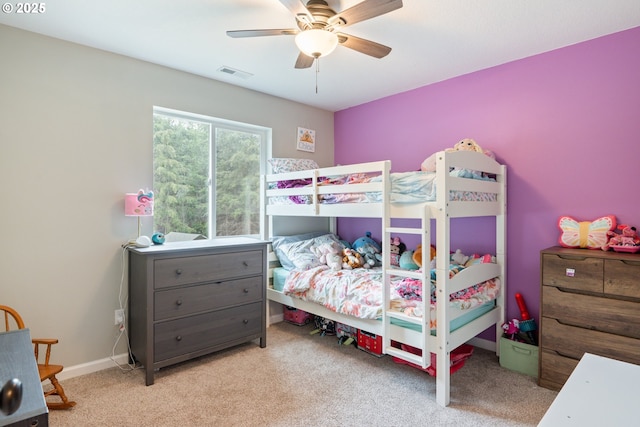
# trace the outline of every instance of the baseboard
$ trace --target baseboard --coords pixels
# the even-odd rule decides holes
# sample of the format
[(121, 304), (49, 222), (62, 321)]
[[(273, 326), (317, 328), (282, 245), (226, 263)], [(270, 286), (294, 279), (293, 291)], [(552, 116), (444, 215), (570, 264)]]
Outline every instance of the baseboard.
[(283, 322), (284, 320), (284, 315), (282, 312), (281, 314), (273, 315), (270, 316), (268, 320), (268, 325), (274, 324), (276, 323)]
[(496, 352), (497, 352), (498, 347), (496, 343), (496, 342), (489, 340), (475, 337), (468, 341), (468, 344), (472, 345), (475, 347), (481, 348), (489, 351)]
[(64, 380), (88, 374), (117, 366), (123, 366), (127, 367), (128, 361), (128, 353), (122, 353), (124, 354), (117, 355), (112, 358), (107, 358), (68, 367), (65, 366), (64, 370), (56, 376), (59, 380)]

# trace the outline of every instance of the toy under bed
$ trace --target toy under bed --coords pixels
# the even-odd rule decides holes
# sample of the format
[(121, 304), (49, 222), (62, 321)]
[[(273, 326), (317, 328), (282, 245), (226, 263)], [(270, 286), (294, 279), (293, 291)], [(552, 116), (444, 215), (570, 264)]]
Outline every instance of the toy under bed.
[[(322, 305), (334, 312), (362, 319), (379, 319), (383, 311), (382, 294), (382, 269), (361, 269), (332, 271), (323, 266), (305, 270), (289, 270), (280, 267), (273, 270), (273, 289), (293, 297)], [(450, 296), (450, 309), (453, 314), (450, 327), (452, 332), (495, 308), (495, 300), (500, 290), (500, 282), (498, 278), (494, 278), (468, 288)], [(391, 299), (391, 309), (413, 317), (422, 317), (421, 308), (421, 283), (415, 279), (399, 279), (392, 281)], [(434, 280), (431, 284), (431, 300), (429, 316), (429, 323), (432, 334), (436, 331), (435, 275), (434, 270)], [(392, 319), (392, 324), (420, 331), (421, 325), (399, 319)]]

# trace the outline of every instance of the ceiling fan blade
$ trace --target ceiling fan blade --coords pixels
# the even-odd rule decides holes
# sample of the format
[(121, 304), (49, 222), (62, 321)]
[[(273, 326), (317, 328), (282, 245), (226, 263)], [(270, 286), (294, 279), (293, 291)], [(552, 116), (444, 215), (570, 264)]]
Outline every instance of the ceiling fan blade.
[(393, 50), (389, 47), (378, 43), (342, 33), (337, 33), (339, 44), (346, 47), (357, 51), (376, 58), (381, 58), (389, 54)]
[(255, 37), (266, 36), (289, 35), (295, 35), (300, 31), (296, 29), (255, 29), (253, 30), (238, 30), (226, 31), (227, 35), (234, 38)]
[(304, 4), (299, 0), (279, 0), (292, 14), (298, 18), (302, 17), (306, 17), (309, 22), (314, 22), (314, 18)]
[(314, 58), (305, 54), (301, 52), (300, 52), (295, 64), (295, 68), (298, 69), (302, 69), (311, 67), (314, 61)]
[(349, 25), (385, 14), (402, 7), (403, 5), (402, 0), (363, 0), (363, 1), (337, 14), (329, 19), (328, 23), (331, 25), (339, 25), (343, 27)]

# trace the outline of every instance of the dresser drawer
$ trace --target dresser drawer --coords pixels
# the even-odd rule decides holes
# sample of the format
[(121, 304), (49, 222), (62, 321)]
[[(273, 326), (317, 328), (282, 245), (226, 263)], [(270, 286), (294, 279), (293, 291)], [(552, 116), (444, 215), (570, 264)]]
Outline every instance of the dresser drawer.
[(541, 336), (541, 347), (545, 350), (552, 350), (563, 356), (579, 360), (585, 352), (625, 361), (636, 364), (640, 364), (640, 340), (633, 338), (562, 324), (555, 319), (543, 317), (542, 321)]
[(569, 377), (575, 368), (579, 361), (574, 359), (562, 356), (556, 352), (544, 349), (540, 353), (540, 368), (539, 385), (545, 387), (552, 389), (559, 390)]
[(603, 292), (604, 260), (599, 258), (584, 257), (571, 255), (543, 254), (542, 259), (542, 284), (546, 285), (593, 292)]
[(638, 261), (622, 260), (605, 260), (604, 269), (604, 292), (611, 295), (628, 297), (640, 299), (640, 256)]
[(178, 258), (159, 259), (154, 262), (154, 285), (156, 289), (164, 288), (187, 284), (218, 281), (245, 276), (263, 274), (263, 251), (243, 251)]
[(542, 315), (544, 319), (551, 318), (559, 320), (561, 323), (640, 339), (640, 302), (635, 302), (580, 294), (563, 291), (554, 287), (542, 286)]
[(231, 308), (155, 324), (154, 363), (172, 358), (186, 355), (200, 351), (218, 347), (222, 348), (235, 341), (240, 341), (248, 337), (260, 335), (262, 327), (262, 303), (258, 302)]
[(154, 315), (154, 320), (163, 320), (193, 314), (200, 312), (259, 301), (262, 299), (263, 276), (252, 277), (178, 288), (156, 291), (154, 297), (155, 310)]

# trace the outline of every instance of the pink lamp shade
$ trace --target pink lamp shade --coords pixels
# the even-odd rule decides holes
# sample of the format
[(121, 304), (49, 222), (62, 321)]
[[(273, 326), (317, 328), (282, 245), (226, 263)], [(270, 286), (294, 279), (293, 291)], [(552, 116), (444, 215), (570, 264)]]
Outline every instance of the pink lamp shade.
[(129, 193), (125, 194), (125, 216), (153, 216), (154, 196), (152, 191), (146, 191), (141, 190), (137, 193)]

